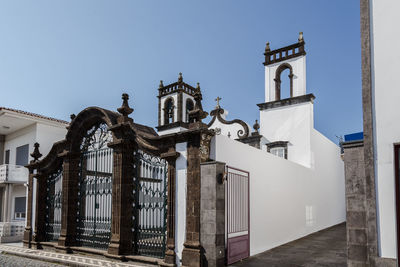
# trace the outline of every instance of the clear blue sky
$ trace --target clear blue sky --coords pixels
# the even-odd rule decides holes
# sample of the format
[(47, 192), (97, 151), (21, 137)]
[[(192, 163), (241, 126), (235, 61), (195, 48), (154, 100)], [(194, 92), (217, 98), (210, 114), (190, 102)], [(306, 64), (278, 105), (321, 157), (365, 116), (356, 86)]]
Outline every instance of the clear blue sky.
[(179, 71), (183, 73), (184, 81), (194, 85), (200, 81), (203, 94), (203, 107), (209, 112), (215, 105), (215, 96), (222, 96), (221, 106), (229, 110), (229, 119), (240, 118), (251, 124), (260, 117), (257, 103), (264, 103), (264, 77), (263, 54), (266, 41), (270, 41), (272, 49), (292, 44), (297, 41), (299, 31), (304, 31), (307, 55), (307, 92), (315, 94), (315, 128), (336, 142), (335, 135), (341, 135), (362, 130), (359, 0), (313, 0), (293, 1), (289, 0), (215, 1), (48, 1), (6, 1), (0, 0), (0, 105), (68, 120), (71, 113), (76, 113), (89, 106), (98, 106), (113, 110), (121, 105), (121, 92), (128, 92), (131, 97), (130, 104), (135, 110), (132, 116), (136, 122), (152, 126), (157, 125), (157, 88), (161, 78), (165, 84), (177, 81)]

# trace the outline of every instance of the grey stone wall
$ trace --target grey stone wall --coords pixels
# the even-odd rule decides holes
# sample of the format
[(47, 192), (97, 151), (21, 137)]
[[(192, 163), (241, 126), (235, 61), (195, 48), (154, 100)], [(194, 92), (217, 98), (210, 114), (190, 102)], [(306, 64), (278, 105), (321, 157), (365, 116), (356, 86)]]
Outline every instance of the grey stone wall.
[(349, 267), (362, 266), (383, 266), (387, 267), (396, 266), (395, 259), (388, 259), (379, 257), (376, 251), (376, 239), (377, 233), (376, 224), (376, 220), (370, 218), (370, 214), (376, 212), (376, 206), (371, 204), (369, 191), (371, 186), (368, 182), (368, 176), (366, 173), (368, 169), (365, 164), (365, 151), (363, 141), (357, 141), (353, 142), (348, 142), (343, 144), (344, 152), (345, 174), (346, 191), (347, 243), (347, 263)]
[(225, 171), (225, 163), (218, 162), (213, 162), (201, 163), (201, 190), (200, 213), (200, 241), (204, 251), (203, 265), (211, 267), (218, 266), (225, 266), (225, 185), (221, 179)]
[(366, 212), (366, 187), (365, 176), (364, 153), (363, 141), (347, 143), (343, 144), (344, 152), (345, 174), (346, 194), (347, 239), (348, 266), (368, 266), (368, 258)]

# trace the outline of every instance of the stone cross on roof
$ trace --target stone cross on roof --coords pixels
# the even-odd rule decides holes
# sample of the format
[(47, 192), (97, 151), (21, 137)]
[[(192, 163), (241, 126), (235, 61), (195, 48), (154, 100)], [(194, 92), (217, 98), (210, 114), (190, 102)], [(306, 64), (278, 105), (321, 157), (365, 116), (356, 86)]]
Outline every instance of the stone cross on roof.
[(221, 98), (218, 96), (215, 100), (217, 103), (216, 108), (219, 109), (220, 107), (219, 101), (223, 98)]

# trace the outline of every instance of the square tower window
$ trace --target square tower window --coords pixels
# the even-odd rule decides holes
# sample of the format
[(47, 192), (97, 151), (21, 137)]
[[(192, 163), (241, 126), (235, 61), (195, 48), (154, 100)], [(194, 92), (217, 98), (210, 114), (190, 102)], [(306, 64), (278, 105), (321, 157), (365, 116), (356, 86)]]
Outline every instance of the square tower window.
[(288, 151), (287, 147), (288, 141), (278, 141), (274, 142), (271, 142), (266, 144), (267, 148), (267, 152), (268, 152), (276, 156), (287, 159), (288, 157)]

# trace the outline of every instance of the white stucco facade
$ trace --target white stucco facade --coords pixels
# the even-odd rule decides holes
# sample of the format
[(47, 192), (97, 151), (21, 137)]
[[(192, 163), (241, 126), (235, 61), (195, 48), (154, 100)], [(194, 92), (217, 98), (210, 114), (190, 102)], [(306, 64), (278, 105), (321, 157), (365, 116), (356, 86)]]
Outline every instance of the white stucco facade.
[(398, 102), (400, 98), (400, 92), (399, 88), (400, 80), (398, 65), (400, 61), (400, 54), (393, 51), (394, 48), (400, 47), (400, 37), (397, 25), (400, 23), (400, 19), (398, 12), (400, 9), (400, 1), (394, 0), (385, 1), (375, 0), (370, 1), (371, 47), (372, 93), (373, 111), (374, 133), (375, 161), (375, 170), (376, 188), (378, 224), (378, 244), (380, 252), (380, 256), (386, 258), (396, 258), (397, 254), (396, 227), (395, 179), (399, 179), (399, 177), (395, 177), (394, 168), (394, 144), (400, 143), (400, 124), (396, 122), (400, 109)]
[(313, 102), (306, 102), (297, 104), (260, 111), (260, 134), (264, 136), (269, 142), (282, 141), (288, 141), (288, 160), (292, 161), (307, 167), (312, 167), (311, 143), (313, 127), (314, 123), (313, 118)]
[(176, 195), (175, 212), (175, 233), (176, 233), (175, 237), (176, 247), (175, 245), (176, 258), (176, 262), (177, 266), (180, 266), (180, 261), (182, 258), (183, 245), (185, 240), (186, 218), (186, 205), (187, 183), (187, 142), (181, 143), (176, 143), (176, 151), (181, 154), (176, 161)]
[(225, 163), (230, 166), (250, 172), (250, 254), (253, 255), (289, 242), (328, 227), (344, 222), (346, 215), (345, 211), (344, 168), (340, 155), (339, 147), (334, 144), (318, 132), (313, 130), (311, 145), (315, 159), (315, 168), (308, 168), (239, 142), (222, 135), (218, 135), (213, 138), (211, 144), (211, 159)]
[[(33, 159), (30, 155), (33, 151), (35, 142), (40, 143), (40, 152), (44, 155), (48, 154), (54, 142), (61, 140), (65, 138), (67, 123), (35, 114), (10, 109), (0, 108), (0, 144), (0, 203), (0, 242), (12, 242), (21, 240), (25, 224), (26, 212), (27, 194), (28, 170), (24, 166)], [(25, 205), (21, 204), (25, 201)]]

